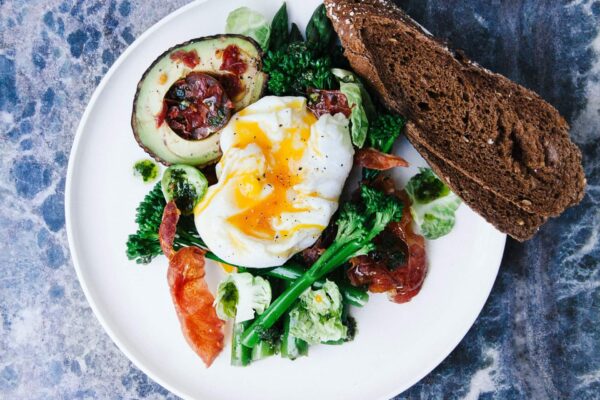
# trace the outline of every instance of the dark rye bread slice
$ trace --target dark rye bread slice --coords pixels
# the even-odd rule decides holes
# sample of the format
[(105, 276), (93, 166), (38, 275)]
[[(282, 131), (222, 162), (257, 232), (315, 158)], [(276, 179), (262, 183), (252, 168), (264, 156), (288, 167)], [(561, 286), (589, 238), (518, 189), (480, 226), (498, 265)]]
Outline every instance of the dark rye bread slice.
[[(437, 175), (472, 209), (501, 231), (522, 242), (532, 237), (547, 218), (536, 214), (529, 213), (502, 198), (487, 190), (436, 156), (431, 153), (417, 142), (410, 141), (428, 163)], [(409, 138), (413, 136), (414, 130), (418, 129), (415, 125), (409, 122), (404, 130)]]
[(492, 73), (475, 64), (459, 53), (453, 53), (427, 33), (401, 10), (385, 0), (325, 0), (328, 14), (339, 36), (351, 65), (379, 94), (388, 107), (408, 117), (416, 123), (418, 137), (412, 138), (449, 165), (494, 193), (526, 211), (544, 216), (558, 215), (567, 207), (580, 201), (584, 194), (585, 182), (579, 149), (570, 141), (567, 123), (554, 108), (534, 93), (500, 75)]

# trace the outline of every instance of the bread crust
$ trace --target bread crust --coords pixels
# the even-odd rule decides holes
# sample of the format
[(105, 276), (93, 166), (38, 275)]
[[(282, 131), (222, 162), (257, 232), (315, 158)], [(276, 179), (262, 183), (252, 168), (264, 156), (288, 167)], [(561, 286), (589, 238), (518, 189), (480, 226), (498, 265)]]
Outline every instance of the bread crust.
[[(545, 217), (558, 215), (566, 208), (579, 202), (583, 197), (586, 183), (579, 149), (570, 141), (568, 124), (553, 107), (531, 91), (474, 63), (459, 52), (454, 52), (434, 38), (401, 10), (386, 0), (325, 0), (327, 11), (353, 69), (379, 94), (382, 101), (388, 108), (408, 117), (418, 128), (408, 133), (409, 140), (444, 162), (440, 165), (450, 167), (488, 191), (528, 213)], [(490, 205), (481, 204), (477, 209), (485, 209)]]

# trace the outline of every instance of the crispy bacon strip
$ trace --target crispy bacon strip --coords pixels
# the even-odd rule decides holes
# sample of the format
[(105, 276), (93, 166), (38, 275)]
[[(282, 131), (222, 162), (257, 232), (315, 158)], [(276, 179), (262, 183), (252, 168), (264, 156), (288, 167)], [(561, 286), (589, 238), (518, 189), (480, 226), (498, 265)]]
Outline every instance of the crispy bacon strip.
[(409, 163), (401, 157), (381, 152), (373, 148), (364, 148), (359, 150), (358, 150), (355, 156), (355, 162), (362, 167), (381, 171), (391, 169), (395, 167), (408, 167)]
[(161, 224), (159, 228), (159, 241), (164, 255), (169, 259), (171, 259), (175, 253), (173, 246), (176, 234), (177, 224), (181, 213), (177, 207), (175, 201), (169, 201), (164, 209)]
[(219, 319), (213, 306), (214, 299), (205, 281), (205, 266), (204, 251), (196, 247), (185, 247), (176, 252), (170, 260), (168, 272), (168, 281), (172, 297), (185, 338), (193, 349), (202, 359), (208, 368), (223, 348), (223, 341), (224, 337), (222, 329), (224, 323)]
[[(391, 301), (398, 303), (408, 302), (420, 291), (427, 272), (427, 265), (425, 249), (425, 242), (423, 237), (413, 232), (412, 227), (412, 217), (409, 210), (410, 200), (404, 191), (396, 191), (390, 179), (379, 179), (373, 183), (380, 189), (390, 194), (394, 193), (401, 198), (404, 204), (404, 212), (400, 222), (392, 222), (376, 239), (378, 243), (377, 250), (367, 256), (359, 256), (350, 260), (351, 266), (347, 273), (352, 284), (356, 286), (368, 286), (369, 291), (377, 293), (387, 292)], [(394, 256), (404, 252), (405, 257), (403, 261), (397, 262)]]

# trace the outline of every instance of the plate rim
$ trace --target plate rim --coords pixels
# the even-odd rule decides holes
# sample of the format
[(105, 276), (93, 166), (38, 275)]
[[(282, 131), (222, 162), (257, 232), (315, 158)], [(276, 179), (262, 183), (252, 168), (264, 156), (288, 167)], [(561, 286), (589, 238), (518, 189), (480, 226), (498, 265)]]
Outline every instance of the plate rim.
[(113, 75), (128, 56), (149, 36), (170, 21), (190, 10), (210, 0), (194, 0), (189, 3), (173, 11), (162, 18), (147, 29), (129, 45), (111, 66), (95, 89), (87, 104), (78, 125), (70, 151), (65, 186), (65, 224), (71, 259), (79, 284), (94, 315), (108, 336), (121, 352), (141, 371), (164, 388), (181, 398), (185, 399), (189, 398), (189, 394), (181, 391), (147, 369), (143, 363), (126, 348), (110, 325), (105, 319), (98, 307), (83, 276), (73, 234), (73, 222), (71, 214), (72, 204), (72, 186), (75, 163), (84, 129), (98, 98)]
[[(157, 30), (180, 15), (209, 1), (210, 0), (194, 0), (173, 11), (162, 18), (147, 29), (129, 45), (111, 66), (102, 78), (89, 100), (79, 122), (69, 154), (64, 197), (65, 201), (65, 224), (71, 260), (78, 280), (87, 301), (95, 317), (111, 340), (124, 355), (140, 370), (154, 381), (174, 394), (185, 399), (194, 397), (189, 393), (185, 393), (180, 390), (149, 370), (137, 357), (133, 355), (121, 341), (115, 331), (104, 317), (95, 301), (87, 282), (83, 277), (79, 254), (75, 245), (76, 240), (73, 234), (72, 203), (73, 189), (72, 185), (75, 165), (83, 132), (88, 122), (92, 111), (100, 95), (109, 81), (120, 66), (138, 46)], [(439, 354), (430, 365), (426, 367), (405, 384), (392, 391), (376, 394), (378, 399), (386, 400), (398, 395), (412, 387), (439, 366), (462, 341), (477, 319), (487, 302), (500, 269), (508, 235), (504, 234), (502, 242), (498, 244), (499, 257), (496, 265), (491, 266), (496, 271), (490, 277), (486, 291), (485, 300), (475, 315), (469, 322), (457, 342), (446, 351)]]

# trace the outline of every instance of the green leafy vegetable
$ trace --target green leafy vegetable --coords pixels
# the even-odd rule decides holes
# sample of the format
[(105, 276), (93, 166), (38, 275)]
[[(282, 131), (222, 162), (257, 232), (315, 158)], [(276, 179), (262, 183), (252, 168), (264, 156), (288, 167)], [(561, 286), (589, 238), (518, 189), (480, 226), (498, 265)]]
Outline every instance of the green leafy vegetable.
[(406, 121), (405, 118), (399, 115), (386, 113), (380, 113), (374, 118), (370, 124), (367, 139), (367, 145), (385, 153), (389, 153), (391, 151), (396, 140), (399, 136), (403, 128)]
[(455, 223), (455, 212), (460, 205), (461, 201), (429, 168), (421, 168), (420, 173), (412, 177), (407, 184), (405, 189), (411, 200), (411, 213), (421, 232), (426, 239), (436, 239), (449, 233), (452, 229)]
[(342, 83), (340, 86), (340, 91), (345, 95), (349, 105), (352, 109), (350, 117), (351, 126), (350, 128), (352, 141), (357, 148), (362, 148), (366, 139), (369, 124), (366, 113), (363, 106), (362, 99), (359, 86), (354, 83)]
[(161, 185), (159, 181), (146, 196), (137, 208), (135, 221), (138, 226), (137, 232), (128, 237), (126, 254), (130, 260), (136, 260), (137, 263), (148, 263), (157, 255), (162, 253), (158, 237), (158, 229), (162, 220), (163, 211), (166, 204), (162, 191)]
[(350, 118), (351, 124), (351, 133), (353, 144), (360, 148), (364, 145), (369, 127), (369, 119), (375, 115), (375, 110), (369, 95), (361, 81), (351, 72), (343, 69), (335, 68), (331, 70), (333, 74), (339, 82), (341, 92), (346, 96), (348, 103), (352, 109)]
[(306, 30), (306, 41), (309, 47), (318, 54), (324, 54), (325, 52), (330, 46), (335, 37), (335, 33), (332, 25), (326, 14), (326, 10), (323, 3), (316, 8), (307, 25)]
[(353, 317), (349, 315), (348, 310), (350, 308), (344, 305), (342, 316), (342, 323), (346, 326), (347, 330), (347, 335), (344, 339), (326, 341), (321, 343), (331, 345), (338, 345), (354, 340), (358, 330), (356, 321)]
[[(376, 118), (370, 120), (369, 128), (366, 142), (367, 146), (374, 148), (385, 153), (390, 153), (396, 140), (400, 134), (406, 121), (404, 117), (395, 114), (391, 114), (383, 112), (377, 114)], [(379, 171), (367, 169), (363, 169), (363, 175), (365, 179), (374, 179), (379, 173)]]
[(307, 46), (306, 42), (294, 42), (279, 50), (273, 51), (269, 51), (263, 61), (264, 71), (269, 74), (268, 88), (271, 93), (278, 96), (291, 95), (304, 95), (307, 88), (325, 89), (329, 89), (333, 88), (335, 80), (331, 72), (331, 59), (327, 56), (317, 57)]
[(343, 47), (334, 41), (334, 42), (329, 51), (332, 60), (332, 64), (340, 68), (350, 68), (350, 62), (345, 58)]
[(326, 281), (322, 288), (315, 290), (309, 289), (300, 295), (299, 300), (290, 313), (290, 333), (294, 336), (303, 340), (310, 344), (314, 344), (322, 342), (343, 340), (347, 338), (347, 328), (342, 322), (342, 314), (343, 308), (342, 297), (336, 284), (330, 281)]
[(359, 88), (363, 106), (368, 119), (370, 121), (376, 118), (377, 114), (376, 109), (370, 96), (366, 88), (360, 78), (350, 71), (345, 69), (339, 68), (333, 68), (331, 72), (336, 78), (340, 84), (340, 87), (343, 84), (356, 84)]
[(292, 23), (290, 32), (289, 37), (289, 41), (290, 43), (297, 42), (301, 42), (304, 40), (301, 32), (297, 24), (296, 23)]
[(411, 178), (407, 185), (406, 189), (411, 197), (411, 199), (421, 204), (426, 204), (431, 202), (450, 193), (450, 189), (436, 176), (430, 168), (420, 168), (420, 172)]
[(288, 28), (288, 19), (286, 3), (284, 2), (273, 18), (271, 25), (271, 33), (269, 45), (269, 49), (272, 51), (276, 51), (281, 49), (285, 47), (289, 41), (290, 35)]
[(229, 274), (218, 286), (215, 303), (217, 314), (222, 320), (233, 319), (238, 323), (253, 319), (256, 314), (260, 315), (271, 302), (271, 288), (269, 282), (263, 278), (258, 276), (254, 276), (247, 272)]
[(263, 15), (247, 7), (240, 7), (229, 13), (226, 21), (225, 32), (228, 33), (239, 34), (251, 37), (258, 43), (263, 50), (267, 50), (269, 47), (269, 41), (271, 34), (271, 26)]
[(208, 187), (208, 181), (204, 176), (197, 168), (181, 164), (171, 166), (166, 169), (161, 180), (162, 189), (166, 202), (174, 200), (178, 208), (182, 214), (187, 215), (191, 214), (194, 208), (203, 197)]
[(290, 332), (290, 318), (289, 313), (284, 316), (284, 332), (282, 335), (280, 352), (282, 357), (291, 359), (292, 360), (299, 358), (299, 357), (308, 355), (308, 347), (309, 347), (307, 342), (294, 336)]
[(260, 339), (260, 333), (274, 325), (279, 319), (295, 302), (301, 295), (317, 281), (343, 264), (353, 257), (367, 254), (376, 248), (373, 240), (387, 225), (391, 221), (399, 221), (402, 215), (402, 203), (395, 197), (366, 186), (361, 186), (361, 204), (345, 203), (337, 219), (337, 231), (335, 239), (331, 245), (309, 269), (280, 295), (252, 324), (244, 333), (242, 342), (245, 346), (254, 347)]

